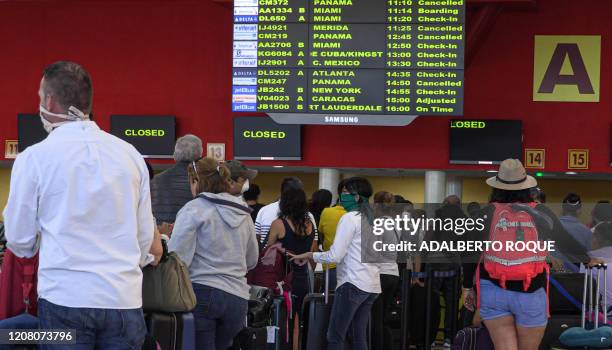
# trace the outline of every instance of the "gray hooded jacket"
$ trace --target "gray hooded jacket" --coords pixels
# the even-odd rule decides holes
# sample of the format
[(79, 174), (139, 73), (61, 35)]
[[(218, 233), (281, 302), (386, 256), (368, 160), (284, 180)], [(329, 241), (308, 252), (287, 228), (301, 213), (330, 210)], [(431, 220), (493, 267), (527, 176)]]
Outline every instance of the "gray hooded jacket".
[(258, 260), (259, 251), (253, 223), (250, 214), (250, 210), (241, 199), (226, 193), (215, 194), (207, 192), (200, 194), (210, 199), (197, 197), (189, 202), (178, 212), (172, 235), (168, 245), (169, 251), (175, 251), (188, 267), (192, 282), (216, 288), (244, 299), (249, 299), (249, 287), (246, 280), (246, 272), (255, 267)]

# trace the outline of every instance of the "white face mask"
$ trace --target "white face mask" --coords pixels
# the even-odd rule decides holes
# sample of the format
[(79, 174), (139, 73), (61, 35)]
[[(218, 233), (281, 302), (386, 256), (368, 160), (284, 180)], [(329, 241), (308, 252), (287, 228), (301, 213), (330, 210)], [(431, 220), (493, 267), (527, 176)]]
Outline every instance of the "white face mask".
[(249, 190), (250, 184), (249, 186), (249, 181), (247, 178), (243, 184), (241, 191), (241, 195), (242, 194)]
[[(90, 116), (85, 114), (81, 111), (75, 107), (70, 106), (68, 110), (68, 114), (59, 114), (53, 113), (49, 111), (41, 105), (39, 107), (39, 114), (42, 123), (45, 130), (49, 133), (54, 129), (64, 124), (72, 121), (83, 120), (87, 120)], [(49, 122), (43, 115), (43, 113), (45, 114), (63, 119), (67, 121), (53, 123)]]

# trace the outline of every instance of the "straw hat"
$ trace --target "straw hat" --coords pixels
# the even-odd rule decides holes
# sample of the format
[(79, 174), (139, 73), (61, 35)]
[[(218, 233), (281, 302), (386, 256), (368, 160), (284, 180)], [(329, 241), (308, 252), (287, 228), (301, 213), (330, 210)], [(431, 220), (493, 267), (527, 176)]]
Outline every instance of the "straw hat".
[(486, 182), (489, 186), (504, 190), (521, 190), (531, 188), (537, 186), (537, 182), (534, 177), (527, 175), (526, 171), (519, 159), (505, 159), (500, 165), (497, 176), (487, 179)]

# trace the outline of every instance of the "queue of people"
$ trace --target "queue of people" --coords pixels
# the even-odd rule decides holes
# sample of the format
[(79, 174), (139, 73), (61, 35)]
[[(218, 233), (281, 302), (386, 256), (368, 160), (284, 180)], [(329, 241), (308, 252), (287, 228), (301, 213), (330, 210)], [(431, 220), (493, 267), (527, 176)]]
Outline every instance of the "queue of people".
[[(396, 262), (364, 263), (362, 249), (367, 229), (377, 217), (391, 217), (396, 213), (389, 207), (400, 203), (404, 212), (416, 218), (426, 215), (400, 196), (384, 191), (376, 192), (365, 177), (352, 177), (341, 181), (337, 189), (338, 201), (332, 206), (332, 193), (326, 190), (316, 191), (309, 203), (301, 180), (290, 176), (281, 182), (279, 200), (264, 206), (258, 202), (260, 190), (253, 182), (258, 172), (235, 160), (222, 163), (203, 156), (201, 139), (189, 134), (177, 140), (173, 167), (153, 177), (142, 156), (132, 146), (101, 130), (91, 118), (93, 85), (89, 74), (77, 63), (61, 61), (46, 67), (39, 88), (41, 121), (50, 136), (20, 154), (13, 165), (8, 203), (4, 211), (7, 246), (16, 257), (29, 258), (39, 254), (38, 281), (38, 318), (42, 329), (76, 329), (78, 348), (133, 349), (142, 347), (147, 331), (142, 308), (142, 267), (159, 264), (165, 250), (175, 253), (187, 267), (197, 302), (194, 311), (197, 349), (227, 349), (244, 326), (250, 296), (246, 276), (258, 263), (261, 249), (279, 243), (290, 254), (293, 267), (292, 291), (295, 296), (296, 335), (300, 306), (310, 289), (307, 264), (316, 263), (328, 270), (335, 295), (327, 333), (327, 349), (344, 349), (348, 338), (354, 350), (390, 348), (385, 310), (393, 305), (399, 284), (399, 266)], [(572, 192), (564, 199), (561, 220), (543, 204), (546, 198), (533, 177), (527, 175), (520, 161), (511, 159), (502, 162), (498, 174), (486, 181), (492, 189), (490, 203), (483, 208), (471, 202), (465, 215), (456, 196), (449, 196), (435, 215), (442, 218), (463, 219), (470, 217), (484, 219), (484, 230), (467, 234), (465, 239), (486, 240), (494, 233), (511, 232), (515, 240), (553, 239), (570, 264), (579, 262), (586, 266), (612, 260), (612, 212), (608, 203), (600, 203), (594, 210), (591, 230), (577, 220), (582, 207), (580, 196)], [(474, 257), (455, 256), (451, 264), (462, 276), (464, 306), (475, 311), (486, 325), (496, 349), (538, 349), (547, 323), (547, 255), (533, 255), (523, 265), (504, 264), (520, 259), (510, 253), (485, 251)], [(433, 292), (452, 303), (452, 285), (433, 280)], [(446, 232), (419, 232), (420, 239), (456, 240)], [(418, 257), (402, 261), (402, 268), (417, 272), (424, 270)], [(449, 348), (453, 335), (447, 325), (444, 346)], [(60, 349), (71, 347), (47, 344), (43, 348)], [(374, 324), (371, 340), (368, 335), (368, 323)], [(415, 277), (410, 284), (419, 286), (423, 281)], [(455, 318), (446, 310), (445, 319)], [(403, 233), (395, 232), (399, 242)]]

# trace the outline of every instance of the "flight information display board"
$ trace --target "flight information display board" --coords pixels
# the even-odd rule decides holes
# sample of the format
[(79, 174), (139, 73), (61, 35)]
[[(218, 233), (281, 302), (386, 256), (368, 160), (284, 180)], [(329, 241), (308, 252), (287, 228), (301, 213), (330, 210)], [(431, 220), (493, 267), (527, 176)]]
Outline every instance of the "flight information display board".
[(459, 116), (463, 114), (465, 14), (465, 0), (234, 0), (232, 111), (237, 112), (265, 112), (280, 123), (404, 125), (418, 115), (448, 115)]

